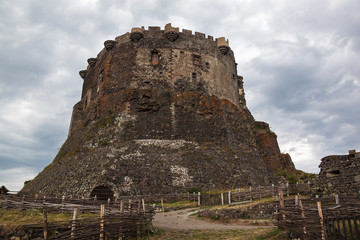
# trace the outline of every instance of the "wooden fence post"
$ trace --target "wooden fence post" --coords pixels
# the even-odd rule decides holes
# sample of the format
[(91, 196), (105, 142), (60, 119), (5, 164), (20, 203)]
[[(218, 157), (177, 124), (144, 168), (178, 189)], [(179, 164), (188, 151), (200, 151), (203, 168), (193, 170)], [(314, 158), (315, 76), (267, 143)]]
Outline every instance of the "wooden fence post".
[(142, 199), (142, 204), (143, 210), (145, 213), (145, 201), (146, 200)]
[(198, 192), (198, 206), (202, 205), (201, 204), (201, 194), (202, 193)]
[(304, 223), (305, 215), (303, 209), (303, 207), (301, 199), (299, 201), (299, 205), (302, 221), (303, 219), (303, 228), (304, 238), (304, 240), (307, 232), (306, 231), (305, 221)]
[(224, 195), (225, 194), (221, 193), (221, 205), (224, 205)]
[(295, 197), (295, 206), (298, 206), (298, 200), (299, 202), (298, 196), (297, 194)]
[(43, 209), (43, 214), (44, 228), (43, 226), (44, 230), (44, 240), (48, 240), (48, 229), (47, 214), (47, 210), (45, 209)]
[(289, 183), (287, 181), (286, 185), (287, 193), (287, 197), (289, 197)]
[(120, 213), (123, 213), (124, 211), (124, 204), (123, 200), (121, 200), (120, 205)]
[(229, 191), (228, 194), (228, 204), (231, 204), (231, 191)]
[(73, 217), (71, 232), (71, 238), (74, 238), (75, 237), (76, 223), (78, 213), (78, 209), (76, 208), (74, 208)]
[(250, 193), (250, 202), (252, 202), (252, 187), (251, 186), (249, 187)]
[(100, 240), (104, 240), (104, 221), (105, 209), (105, 205), (101, 204), (100, 213)]
[(164, 212), (164, 205), (163, 198), (161, 198), (161, 204), (162, 212)]
[(323, 215), (321, 206), (321, 202), (319, 200), (317, 203), (318, 213), (320, 218), (321, 232), (321, 239), (324, 240), (325, 240), (325, 236), (324, 225)]
[[(279, 190), (279, 202), (280, 208), (284, 208), (285, 207), (284, 202), (283, 191), (281, 190)], [(283, 212), (282, 214), (282, 218), (285, 223), (286, 217), (284, 213)], [(281, 211), (282, 210), (278, 211), (281, 212)]]
[(339, 204), (339, 196), (337, 195), (335, 195), (335, 202), (338, 206)]

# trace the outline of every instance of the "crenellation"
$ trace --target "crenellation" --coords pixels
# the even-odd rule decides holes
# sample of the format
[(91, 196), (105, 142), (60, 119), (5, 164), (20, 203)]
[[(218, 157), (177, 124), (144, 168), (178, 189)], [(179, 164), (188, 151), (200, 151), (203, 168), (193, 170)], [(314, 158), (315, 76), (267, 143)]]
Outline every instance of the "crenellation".
[(210, 35), (208, 35), (208, 39), (214, 41), (214, 37)]
[(203, 33), (199, 32), (195, 32), (195, 36), (201, 38), (206, 38), (206, 35)]
[(130, 40), (130, 33), (128, 32), (115, 38), (115, 41), (121, 44), (124, 43), (129, 42)]
[(191, 30), (183, 29), (182, 28), (182, 33), (186, 35), (192, 35), (192, 31)]

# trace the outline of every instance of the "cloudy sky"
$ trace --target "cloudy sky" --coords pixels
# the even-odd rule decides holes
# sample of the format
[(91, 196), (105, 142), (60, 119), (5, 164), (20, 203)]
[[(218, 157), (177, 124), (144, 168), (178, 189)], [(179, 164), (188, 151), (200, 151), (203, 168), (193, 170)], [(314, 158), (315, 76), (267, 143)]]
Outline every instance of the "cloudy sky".
[(0, 184), (12, 190), (20, 190), (24, 181), (31, 179), (52, 161), (58, 150), (66, 139), (73, 105), (80, 100), (82, 80), (77, 72), (87, 67), (87, 59), (95, 56), (103, 47), (103, 42), (129, 31), (134, 27), (163, 26), (170, 21), (173, 26), (205, 33), (217, 37), (226, 36), (238, 62), (238, 73), (244, 77), (245, 90), (248, 107), (256, 119), (268, 122), (278, 137), (281, 151), (290, 153), (297, 169), (317, 173), (321, 157), (334, 154), (346, 154), (349, 149), (360, 149), (360, 93), (360, 0), (320, 0), (314, 1), (256, 0), (219, 1), (211, 0), (174, 1), (158, 0), (61, 0), (0, 0)]

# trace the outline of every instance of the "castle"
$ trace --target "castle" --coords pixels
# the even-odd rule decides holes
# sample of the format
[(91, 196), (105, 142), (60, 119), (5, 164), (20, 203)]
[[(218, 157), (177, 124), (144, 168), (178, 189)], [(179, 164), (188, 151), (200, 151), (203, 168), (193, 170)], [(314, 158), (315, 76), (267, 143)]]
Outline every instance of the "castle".
[(37, 193), (51, 195), (93, 196), (100, 190), (107, 193), (107, 197), (114, 197), (123, 195), (182, 192), (192, 189), (202, 190), (235, 188), (260, 184), (267, 184), (273, 181), (274, 174), (281, 169), (295, 171), (294, 166), (288, 154), (281, 154), (275, 135), (270, 129), (267, 123), (255, 121), (246, 105), (242, 76), (238, 75), (233, 52), (229, 46), (229, 42), (223, 37), (215, 39), (202, 33), (179, 29), (167, 24), (162, 31), (160, 27), (134, 28), (130, 32), (105, 42), (103, 50), (94, 58), (89, 58), (87, 69), (80, 71), (80, 75), (84, 80), (81, 99), (74, 107), (68, 137), (52, 163), (48, 166), (33, 180), (23, 187), (22, 193)]

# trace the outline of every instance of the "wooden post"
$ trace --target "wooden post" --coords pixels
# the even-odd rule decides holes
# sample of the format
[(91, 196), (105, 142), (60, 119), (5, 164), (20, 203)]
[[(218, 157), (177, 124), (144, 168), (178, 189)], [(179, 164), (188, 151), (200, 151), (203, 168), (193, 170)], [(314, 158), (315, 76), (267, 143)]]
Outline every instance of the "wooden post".
[(228, 194), (228, 204), (231, 204), (231, 191), (229, 191)]
[(300, 183), (296, 182), (297, 188), (297, 194), (299, 194), (299, 184)]
[(272, 195), (274, 198), (275, 193), (274, 195), (274, 184), (272, 184)]
[(100, 240), (104, 240), (105, 239), (104, 236), (104, 221), (105, 209), (105, 205), (102, 204), (100, 210)]
[(132, 202), (131, 199), (129, 199), (128, 212), (131, 213), (131, 206)]
[(146, 200), (142, 199), (142, 204), (143, 210), (145, 213), (145, 201)]
[(141, 200), (138, 200), (138, 207), (137, 212), (140, 213), (141, 205)]
[(164, 205), (163, 198), (161, 198), (161, 204), (162, 212), (164, 212)]
[(287, 191), (287, 197), (289, 197), (289, 183), (287, 181), (286, 185)]
[(44, 229), (44, 240), (48, 240), (48, 229), (47, 214), (47, 210), (45, 209), (43, 209), (43, 213)]
[(224, 195), (225, 194), (221, 193), (221, 205), (224, 205)]
[(201, 194), (202, 193), (198, 192), (198, 206), (202, 205), (201, 204)]
[(120, 213), (123, 213), (124, 211), (124, 204), (123, 200), (121, 200), (120, 205)]
[(78, 209), (76, 208), (74, 208), (73, 217), (71, 232), (71, 238), (74, 238), (75, 236), (76, 222), (78, 213)]
[(339, 196), (337, 195), (335, 195), (335, 202), (338, 206), (339, 204)]
[(252, 201), (252, 187), (251, 186), (249, 187), (250, 193), (250, 201)]
[(325, 236), (324, 225), (323, 215), (321, 206), (321, 202), (319, 200), (317, 203), (318, 213), (320, 218), (321, 232), (321, 239), (324, 240), (325, 240)]
[[(280, 208), (284, 208), (284, 202), (283, 191), (281, 190), (279, 190), (279, 202)], [(285, 222), (286, 217), (284, 213), (283, 212), (282, 217), (283, 221)], [(280, 211), (281, 213), (281, 210)]]
[(299, 201), (299, 205), (302, 221), (303, 219), (303, 226), (304, 240), (306, 235), (307, 234), (306, 230), (305, 221), (304, 223), (305, 215), (303, 209), (303, 207), (301, 199)]
[(108, 207), (110, 207), (110, 204), (111, 200), (112, 199), (108, 198)]
[(295, 206), (298, 206), (298, 200), (299, 202), (298, 196), (297, 194), (295, 197)]

